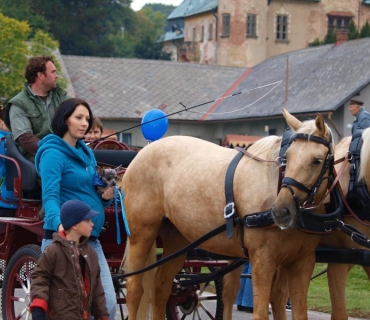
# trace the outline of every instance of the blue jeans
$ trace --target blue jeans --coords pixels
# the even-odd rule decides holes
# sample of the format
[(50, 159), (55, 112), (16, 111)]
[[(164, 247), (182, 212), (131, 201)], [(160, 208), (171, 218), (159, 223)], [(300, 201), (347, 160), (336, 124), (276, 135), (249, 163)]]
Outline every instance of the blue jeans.
[[(109, 268), (108, 264), (103, 252), (102, 247), (99, 240), (92, 241), (90, 240), (87, 242), (93, 247), (97, 254), (100, 269), (100, 273), (101, 281), (105, 294), (106, 301), (106, 305), (109, 315), (110, 320), (115, 320), (117, 302), (111, 274)], [(44, 251), (46, 247), (52, 243), (53, 239), (43, 239), (42, 241), (41, 250)]]
[[(241, 278), (240, 281), (240, 289), (237, 296), (236, 303), (238, 305), (240, 305), (244, 307), (253, 307), (253, 299), (252, 282), (250, 278)], [(242, 274), (251, 274), (252, 272), (252, 266), (251, 264), (248, 260), (244, 265), (243, 267)]]

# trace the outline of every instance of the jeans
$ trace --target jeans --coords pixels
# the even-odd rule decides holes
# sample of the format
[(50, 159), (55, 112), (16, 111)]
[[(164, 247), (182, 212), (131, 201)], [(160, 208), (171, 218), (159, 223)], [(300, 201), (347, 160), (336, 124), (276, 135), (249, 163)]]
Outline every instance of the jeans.
[[(244, 307), (253, 307), (253, 299), (252, 282), (250, 278), (241, 278), (240, 281), (240, 289), (237, 296), (236, 303), (238, 305), (240, 305)], [(252, 272), (252, 266), (251, 264), (248, 260), (244, 265), (243, 267), (242, 274), (251, 274)]]
[[(112, 278), (107, 261), (105, 257), (99, 240), (95, 240), (93, 241), (89, 240), (88, 243), (93, 247), (97, 254), (100, 269), (100, 273), (101, 281), (105, 294), (106, 301), (106, 305), (109, 315), (109, 320), (114, 320), (116, 313), (116, 307), (117, 303), (115, 291), (113, 284)], [(54, 241), (51, 239), (43, 239), (42, 241), (41, 250), (44, 251), (46, 247)]]

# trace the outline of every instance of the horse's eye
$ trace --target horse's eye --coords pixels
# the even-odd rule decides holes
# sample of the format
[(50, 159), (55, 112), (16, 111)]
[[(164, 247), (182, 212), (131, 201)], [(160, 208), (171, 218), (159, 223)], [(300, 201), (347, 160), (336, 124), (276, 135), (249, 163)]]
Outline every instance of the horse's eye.
[(313, 163), (315, 165), (319, 165), (324, 161), (321, 159), (315, 159)]

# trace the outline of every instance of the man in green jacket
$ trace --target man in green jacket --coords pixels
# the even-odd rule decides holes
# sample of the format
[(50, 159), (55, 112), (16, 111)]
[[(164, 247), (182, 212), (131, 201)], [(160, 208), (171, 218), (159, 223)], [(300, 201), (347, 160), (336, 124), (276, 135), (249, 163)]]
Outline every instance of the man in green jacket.
[(5, 108), (4, 121), (12, 133), (14, 139), (23, 155), (33, 162), (38, 147), (37, 145), (38, 141), (51, 132), (50, 123), (55, 112), (60, 103), (69, 98), (68, 94), (57, 84), (58, 74), (52, 57), (48, 56), (38, 56), (30, 59), (26, 67), (25, 72), (26, 83), (23, 90), (14, 97), (10, 99)]

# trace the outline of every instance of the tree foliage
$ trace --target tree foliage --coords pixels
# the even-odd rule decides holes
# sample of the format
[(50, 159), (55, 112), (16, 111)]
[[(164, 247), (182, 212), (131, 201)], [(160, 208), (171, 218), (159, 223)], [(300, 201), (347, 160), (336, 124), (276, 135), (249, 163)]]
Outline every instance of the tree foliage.
[(53, 38), (58, 40), (62, 54), (94, 56), (121, 57), (135, 57), (135, 52), (143, 52), (136, 48), (144, 43), (149, 46), (147, 56), (162, 56), (158, 54), (152, 54), (156, 50), (162, 50), (156, 39), (163, 33), (166, 20), (169, 10), (173, 10), (174, 6), (169, 6), (154, 4), (148, 4), (138, 12), (134, 12), (130, 7), (132, 0), (31, 0), (0, 0), (0, 9), (12, 18), (28, 21), (33, 30), (40, 29), (51, 34)]
[[(40, 30), (33, 32), (28, 23), (7, 17), (0, 12), (0, 28), (2, 31), (0, 34), (0, 93), (1, 91), (0, 102), (2, 104), (8, 100), (23, 89), (24, 81), (24, 69), (30, 56), (39, 55), (52, 55), (58, 47), (58, 42), (52, 40), (48, 34)], [(58, 61), (55, 59), (56, 65), (59, 70), (60, 67)]]
[(370, 37), (370, 25), (368, 21), (367, 21), (365, 25), (361, 28), (360, 35), (361, 38)]
[(26, 41), (31, 31), (29, 25), (25, 22), (21, 22), (17, 20), (7, 17), (0, 13), (0, 27), (1, 31), (0, 36), (0, 90), (1, 94), (0, 99), (0, 103), (3, 103), (23, 88), (24, 68), (27, 62), (27, 55), (29, 52)]

